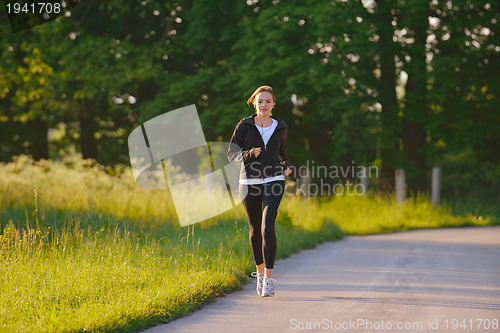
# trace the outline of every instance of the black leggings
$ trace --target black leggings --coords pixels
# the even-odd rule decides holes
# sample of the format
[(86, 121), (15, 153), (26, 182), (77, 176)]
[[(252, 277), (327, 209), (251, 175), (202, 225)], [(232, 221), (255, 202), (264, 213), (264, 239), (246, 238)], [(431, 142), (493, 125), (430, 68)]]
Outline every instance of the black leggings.
[(267, 183), (254, 185), (246, 185), (240, 184), (239, 189), (240, 197), (244, 206), (249, 223), (249, 236), (252, 253), (256, 266), (265, 262), (266, 269), (273, 269), (276, 253), (277, 243), (275, 229), (275, 223), (278, 211), (284, 193), (285, 183), (284, 179)]

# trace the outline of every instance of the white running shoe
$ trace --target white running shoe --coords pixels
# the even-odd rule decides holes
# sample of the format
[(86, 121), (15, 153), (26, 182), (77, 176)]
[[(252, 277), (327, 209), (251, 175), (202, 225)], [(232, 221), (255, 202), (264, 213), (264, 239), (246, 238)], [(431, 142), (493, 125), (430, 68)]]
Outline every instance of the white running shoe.
[(263, 285), (262, 297), (271, 297), (275, 296), (274, 282), (276, 282), (276, 280), (272, 278), (266, 277), (265, 277)]
[(258, 295), (261, 296), (262, 296), (263, 285), (264, 277), (264, 273), (260, 274), (257, 273), (259, 272), (252, 272), (251, 275), (253, 277), (257, 277), (257, 285), (256, 290)]

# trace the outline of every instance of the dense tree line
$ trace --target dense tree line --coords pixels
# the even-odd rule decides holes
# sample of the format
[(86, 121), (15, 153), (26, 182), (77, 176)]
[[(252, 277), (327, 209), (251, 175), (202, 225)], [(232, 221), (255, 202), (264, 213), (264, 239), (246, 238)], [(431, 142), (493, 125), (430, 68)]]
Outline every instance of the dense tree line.
[(498, 33), (499, 5), (492, 1), (467, 0), (329, 1), (258, 0), (148, 1), (137, 2), (117, 0), (107, 2), (86, 0), (55, 21), (12, 34), (6, 18), (0, 25), (0, 159), (6, 161), (18, 154), (29, 153), (36, 159), (61, 156), (74, 147), (85, 158), (94, 158), (103, 164), (128, 163), (127, 136), (135, 126), (155, 116), (185, 105), (196, 104), (208, 141), (228, 140), (237, 121), (253, 112), (244, 102), (258, 85), (272, 85), (277, 95), (275, 114), (289, 124), (289, 153), (297, 166), (308, 160), (324, 165), (376, 164), (381, 166), (379, 189), (392, 188), (394, 169), (405, 168), (411, 191), (427, 191), (431, 166), (444, 166), (445, 191), (459, 195), (473, 189), (475, 193), (496, 194), (500, 189), (499, 73), (500, 43)]

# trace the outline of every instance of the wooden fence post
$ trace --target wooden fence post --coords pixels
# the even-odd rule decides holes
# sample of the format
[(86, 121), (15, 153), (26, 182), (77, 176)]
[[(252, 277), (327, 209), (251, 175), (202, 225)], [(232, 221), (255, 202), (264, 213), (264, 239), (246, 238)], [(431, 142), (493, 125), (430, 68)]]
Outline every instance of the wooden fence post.
[(360, 178), (360, 183), (362, 187), (363, 195), (364, 196), (366, 197), (368, 193), (368, 179), (367, 168), (368, 167), (364, 166), (359, 167), (361, 168), (360, 173), (361, 173)]
[(404, 169), (396, 169), (395, 172), (395, 177), (396, 197), (396, 202), (400, 203), (404, 201), (405, 199), (406, 192), (405, 190), (406, 186), (405, 181), (405, 173)]
[(310, 198), (310, 189), (311, 179), (309, 169), (300, 169), (299, 176), (297, 180), (298, 185), (297, 194), (303, 195), (301, 196), (308, 199)]
[(433, 167), (432, 170), (432, 185), (431, 200), (433, 205), (435, 205), (439, 204), (440, 200), (441, 182), (441, 168), (439, 167)]

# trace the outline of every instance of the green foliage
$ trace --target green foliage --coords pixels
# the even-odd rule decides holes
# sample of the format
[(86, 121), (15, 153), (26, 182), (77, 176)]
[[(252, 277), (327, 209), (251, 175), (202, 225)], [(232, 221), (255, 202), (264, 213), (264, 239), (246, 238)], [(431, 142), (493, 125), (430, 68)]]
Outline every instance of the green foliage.
[[(208, 141), (228, 140), (237, 121), (253, 112), (245, 103), (253, 90), (264, 83), (274, 87), (278, 102), (274, 113), (289, 124), (289, 153), (296, 166), (312, 159), (321, 164), (372, 164), (377, 158), (392, 179), (391, 168), (405, 167), (411, 189), (427, 187), (429, 167), (445, 163), (449, 156), (471, 150), (480, 170), (490, 170), (500, 163), (495, 148), (500, 144), (498, 111), (500, 82), (497, 75), (499, 62), (498, 5), (481, 0), (445, 2), (413, 1), (270, 1), (249, 2), (235, 0), (227, 1), (121, 2), (87, 2), (76, 7), (69, 17), (62, 17), (32, 29), (13, 34), (6, 21), (0, 24), (1, 44), (0, 61), (0, 159), (7, 160), (18, 154), (33, 154), (40, 135), (28, 135), (43, 128), (67, 127), (63, 137), (44, 144), (50, 147), (50, 156), (61, 158), (68, 151), (74, 150), (107, 165), (127, 163), (127, 134), (136, 126), (157, 115), (190, 104), (196, 104)], [(497, 188), (499, 180), (497, 172), (489, 172), (483, 185)], [(452, 174), (459, 170), (450, 165)]]

